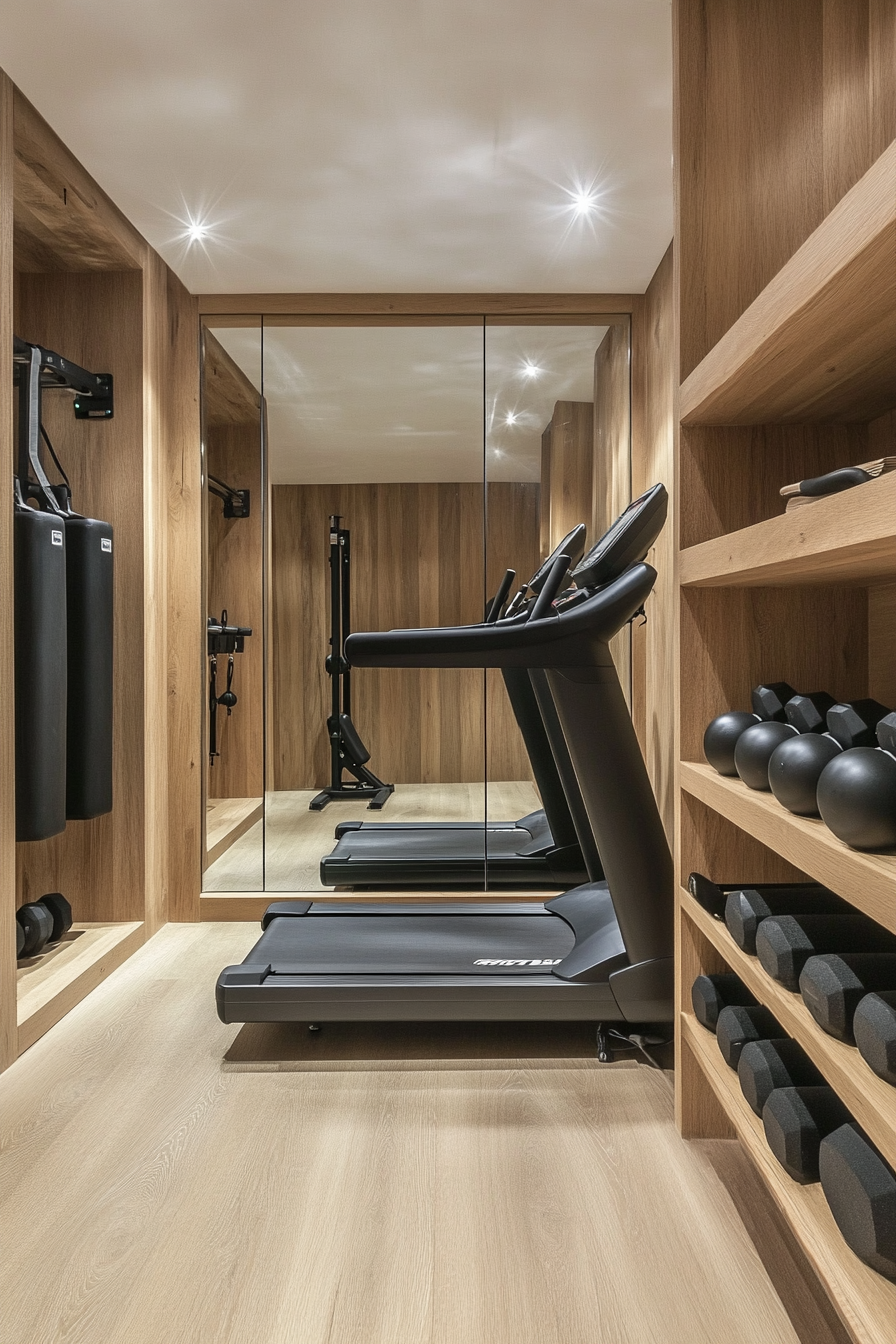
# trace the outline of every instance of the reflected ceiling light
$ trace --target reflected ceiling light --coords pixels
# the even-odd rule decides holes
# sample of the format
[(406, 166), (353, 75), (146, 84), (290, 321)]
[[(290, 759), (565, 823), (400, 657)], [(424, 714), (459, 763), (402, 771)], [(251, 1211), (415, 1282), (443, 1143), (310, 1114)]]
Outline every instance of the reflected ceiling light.
[(514, 412), (508, 412), (505, 417), (505, 424), (510, 425), (516, 424), (518, 420), (518, 415)]
[(582, 216), (590, 214), (597, 208), (598, 200), (597, 196), (593, 191), (581, 189), (571, 193), (572, 205), (573, 210), (576, 216)]
[(522, 367), (522, 375), (529, 378), (538, 376), (542, 371), (541, 368), (530, 360), (526, 360)]

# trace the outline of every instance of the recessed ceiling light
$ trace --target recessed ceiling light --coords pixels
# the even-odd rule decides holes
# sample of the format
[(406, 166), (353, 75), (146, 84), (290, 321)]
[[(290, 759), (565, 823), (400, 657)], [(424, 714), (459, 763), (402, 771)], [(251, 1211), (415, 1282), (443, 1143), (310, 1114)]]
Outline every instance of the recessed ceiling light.
[(522, 366), (522, 375), (529, 378), (538, 376), (542, 371), (541, 368), (531, 361), (527, 359)]
[(591, 213), (596, 209), (598, 201), (596, 194), (589, 190), (578, 190), (572, 193), (572, 204), (575, 215), (580, 216), (586, 215)]
[(513, 425), (517, 423), (518, 417), (515, 412), (508, 412), (505, 417), (505, 424), (509, 425)]
[(200, 242), (206, 239), (209, 235), (209, 226), (205, 223), (199, 220), (190, 220), (187, 226), (186, 233), (186, 237), (190, 243)]

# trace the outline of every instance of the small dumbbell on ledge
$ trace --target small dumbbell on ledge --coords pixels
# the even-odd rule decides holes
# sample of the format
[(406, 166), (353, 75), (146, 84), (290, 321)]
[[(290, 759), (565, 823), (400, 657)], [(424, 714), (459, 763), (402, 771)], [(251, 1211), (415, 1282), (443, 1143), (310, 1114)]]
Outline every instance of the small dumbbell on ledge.
[(65, 896), (58, 892), (46, 894), (39, 902), (26, 902), (16, 913), (17, 942), (16, 947), (17, 960), (37, 956), (49, 945), (59, 942), (72, 927), (72, 908)]

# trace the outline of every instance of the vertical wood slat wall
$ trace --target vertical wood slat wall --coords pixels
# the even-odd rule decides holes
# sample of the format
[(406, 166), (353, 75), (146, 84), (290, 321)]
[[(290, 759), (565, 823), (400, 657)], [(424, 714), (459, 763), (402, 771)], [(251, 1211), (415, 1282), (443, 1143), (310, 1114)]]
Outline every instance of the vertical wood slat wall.
[(780, 485), (893, 451), (896, 357), (896, 8), (892, 0), (678, 0), (675, 6), (677, 218), (675, 252), (678, 357), (676, 491), (677, 581), (667, 605), (678, 625), (676, 814), (678, 1057), (676, 1111), (686, 1137), (738, 1136), (753, 1158), (854, 1340), (877, 1344), (892, 1338), (896, 1289), (858, 1261), (841, 1238), (819, 1189), (798, 1187), (769, 1159), (761, 1129), (712, 1041), (690, 1012), (690, 987), (696, 974), (734, 968), (807, 1050), (892, 1165), (896, 1165), (896, 1094), (872, 1074), (854, 1049), (835, 1053), (798, 998), (777, 987), (687, 895), (687, 873), (695, 869), (718, 881), (819, 880), (896, 931), (896, 858), (862, 855), (835, 840), (821, 822), (794, 817), (767, 795), (716, 775), (702, 760), (702, 733), (712, 716), (729, 708), (748, 707), (751, 684), (781, 678), (802, 689), (826, 688), (838, 698), (868, 695), (896, 704), (893, 656), (896, 621), (896, 493), (887, 477), (784, 517)]
[[(7, 368), (0, 386), (0, 450), (7, 456), (0, 489), (0, 601), (7, 616), (0, 641), (2, 776), (0, 820), (0, 1067), (4, 1067), (169, 918), (199, 878), (192, 870), (191, 818), (199, 819), (200, 783), (195, 761), (200, 721), (192, 698), (199, 648), (190, 593), (200, 554), (190, 530), (198, 499), (198, 306), (4, 74), (0, 76), (0, 340)], [(43, 842), (14, 845), (14, 721), (11, 619), (13, 598), (11, 477), (13, 454), (12, 332), (115, 378), (115, 416), (108, 422), (74, 421), (69, 394), (45, 394), (44, 421), (72, 480), (78, 510), (110, 521), (115, 529), (114, 809), (91, 822), (70, 822), (62, 835)], [(61, 946), (17, 966), (13, 938), (17, 905), (58, 889), (72, 900), (76, 928)], [(96, 944), (95, 960), (84, 952)]]

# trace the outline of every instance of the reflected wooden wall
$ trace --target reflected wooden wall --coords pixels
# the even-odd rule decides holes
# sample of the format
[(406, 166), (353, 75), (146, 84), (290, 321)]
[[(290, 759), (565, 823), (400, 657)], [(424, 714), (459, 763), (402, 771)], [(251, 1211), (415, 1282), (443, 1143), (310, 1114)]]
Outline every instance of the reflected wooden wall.
[[(272, 613), (271, 739), (273, 754), (272, 784), (275, 789), (315, 789), (329, 781), (329, 754), (325, 723), (330, 707), (330, 682), (323, 668), (329, 640), (328, 516), (338, 512), (352, 533), (352, 625), (355, 630), (457, 624), (481, 620), (483, 605), (483, 492), (480, 483), (394, 483), (390, 484), (278, 485), (271, 489)], [(352, 683), (353, 719), (371, 754), (370, 766), (382, 779), (395, 783), (475, 782), (483, 779), (484, 678), (482, 672), (462, 670), (358, 669)], [(538, 557), (538, 485), (523, 483), (493, 483), (488, 489), (489, 564), (487, 574), (490, 590), (508, 566), (528, 576)], [(489, 777), (496, 779), (527, 779), (532, 774), (498, 674), (489, 676)]]
[(592, 507), (594, 444), (594, 408), (591, 402), (557, 401), (551, 420), (542, 437), (541, 507), (542, 511), (541, 538), (543, 552), (548, 553), (566, 533), (580, 522), (590, 526)]
[[(611, 325), (595, 354), (594, 375), (594, 466), (592, 488), (591, 541), (596, 541), (610, 526), (631, 500), (631, 431), (630, 338), (628, 322)], [(631, 709), (631, 627), (626, 626), (610, 642), (610, 647), (624, 693)]]

